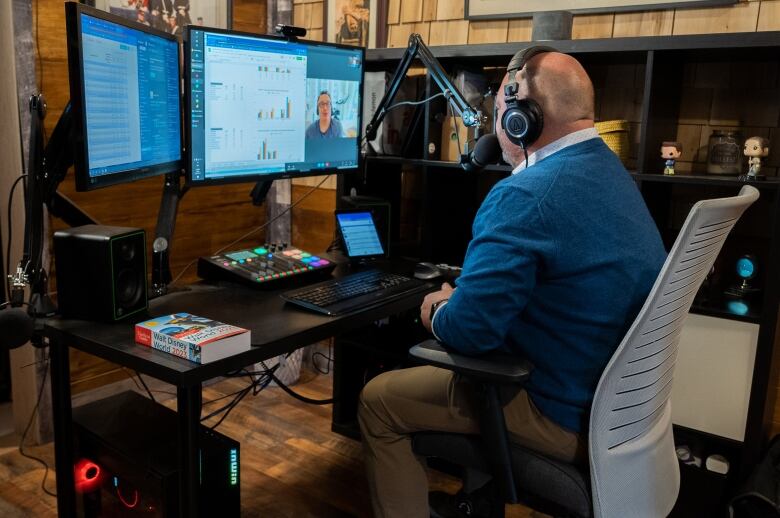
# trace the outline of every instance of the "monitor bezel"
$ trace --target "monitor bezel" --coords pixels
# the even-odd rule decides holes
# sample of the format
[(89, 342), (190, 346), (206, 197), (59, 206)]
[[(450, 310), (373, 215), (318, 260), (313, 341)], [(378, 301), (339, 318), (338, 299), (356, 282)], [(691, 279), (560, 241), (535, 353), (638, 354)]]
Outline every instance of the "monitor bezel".
[(253, 183), (283, 179), (290, 179), (347, 174), (362, 170), (364, 159), (361, 149), (363, 130), (362, 126), (363, 88), (365, 81), (365, 68), (366, 48), (362, 47), (303, 39), (296, 39), (293, 43), (315, 46), (322, 46), (352, 50), (359, 50), (361, 54), (361, 73), (359, 93), (358, 127), (360, 131), (356, 139), (357, 161), (355, 167), (343, 168), (325, 168), (306, 171), (284, 171), (272, 173), (261, 173), (228, 178), (206, 179), (194, 181), (192, 177), (192, 150), (191, 65), (191, 30), (198, 30), (233, 36), (238, 36), (276, 41), (292, 41), (285, 37), (274, 35), (253, 33), (219, 28), (190, 25), (185, 28), (183, 39), (184, 73), (185, 145), (185, 177), (186, 185), (193, 187), (242, 183)]
[[(388, 258), (388, 243), (385, 243), (382, 236), (377, 227), (376, 218), (376, 213), (372, 208), (360, 207), (354, 208), (338, 209), (334, 211), (335, 226), (338, 231), (340, 241), (343, 247), (343, 253), (351, 261), (368, 261)], [(361, 256), (351, 256), (348, 251), (346, 242), (343, 235), (342, 226), (339, 221), (338, 216), (342, 214), (353, 214), (356, 213), (366, 213), (370, 214), (378, 238), (383, 250), (383, 254), (377, 254)]]
[[(73, 2), (66, 2), (66, 22), (67, 44), (71, 105), (73, 112), (73, 142), (76, 190), (82, 192), (109, 186), (127, 183), (141, 179), (171, 173), (180, 173), (184, 164), (184, 129), (181, 115), (182, 103), (181, 80), (181, 50), (180, 41), (178, 37), (84, 4)], [(90, 176), (89, 167), (88, 141), (86, 135), (85, 87), (83, 73), (82, 32), (81, 15), (83, 14), (154, 36), (164, 38), (177, 44), (179, 116), (179, 142), (180, 156), (178, 160), (140, 168), (132, 168), (97, 177), (93, 180)]]

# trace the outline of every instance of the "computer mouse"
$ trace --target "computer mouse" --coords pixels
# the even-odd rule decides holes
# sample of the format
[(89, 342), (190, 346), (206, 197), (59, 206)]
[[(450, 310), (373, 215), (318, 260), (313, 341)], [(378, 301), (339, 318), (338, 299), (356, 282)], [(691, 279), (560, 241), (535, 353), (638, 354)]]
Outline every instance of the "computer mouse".
[(414, 277), (419, 279), (426, 280), (433, 279), (441, 276), (441, 272), (439, 268), (435, 265), (431, 263), (427, 262), (420, 262), (415, 265), (414, 270)]

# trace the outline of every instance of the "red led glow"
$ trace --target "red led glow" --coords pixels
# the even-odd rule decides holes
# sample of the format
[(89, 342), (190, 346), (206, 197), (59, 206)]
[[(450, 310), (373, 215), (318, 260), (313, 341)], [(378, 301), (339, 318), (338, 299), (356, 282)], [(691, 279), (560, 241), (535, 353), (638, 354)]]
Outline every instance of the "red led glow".
[(120, 491), (118, 487), (116, 489), (117, 495), (120, 500), (126, 507), (131, 509), (135, 507), (138, 503), (139, 498), (138, 497), (138, 491), (134, 489), (134, 495), (132, 503), (128, 502), (123, 496)]
[(93, 462), (87, 459), (81, 459), (76, 464), (74, 468), (75, 488), (78, 493), (87, 493), (96, 490), (101, 486), (102, 476), (101, 468)]

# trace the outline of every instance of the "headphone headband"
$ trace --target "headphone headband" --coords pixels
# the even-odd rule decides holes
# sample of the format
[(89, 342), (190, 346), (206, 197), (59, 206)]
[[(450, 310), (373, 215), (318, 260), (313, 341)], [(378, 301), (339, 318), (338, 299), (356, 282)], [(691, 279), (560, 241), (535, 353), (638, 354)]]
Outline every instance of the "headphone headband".
[(549, 46), (532, 46), (521, 50), (516, 53), (511, 60), (507, 68), (507, 73), (509, 74), (521, 70), (526, 64), (529, 61), (535, 56), (542, 53), (553, 52), (558, 52), (558, 50)]

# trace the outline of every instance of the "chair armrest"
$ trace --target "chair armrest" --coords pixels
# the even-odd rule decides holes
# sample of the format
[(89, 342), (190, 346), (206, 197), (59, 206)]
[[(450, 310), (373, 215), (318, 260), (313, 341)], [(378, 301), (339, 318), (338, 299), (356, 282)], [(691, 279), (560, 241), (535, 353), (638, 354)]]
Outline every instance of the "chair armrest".
[(515, 355), (503, 352), (494, 352), (475, 357), (463, 355), (447, 349), (433, 338), (412, 347), (409, 352), (411, 358), (421, 363), (427, 364), (446, 369), (472, 378), (495, 383), (504, 383), (521, 384), (525, 382), (531, 373), (532, 365), (528, 361)]

